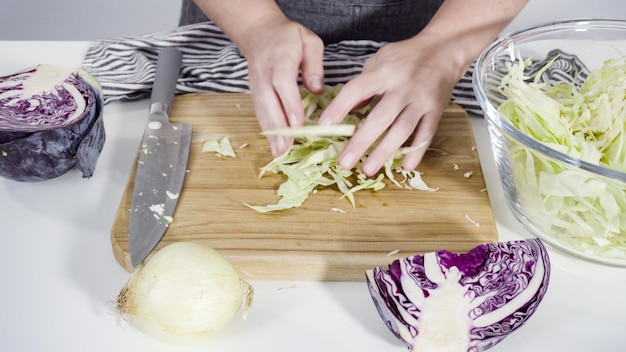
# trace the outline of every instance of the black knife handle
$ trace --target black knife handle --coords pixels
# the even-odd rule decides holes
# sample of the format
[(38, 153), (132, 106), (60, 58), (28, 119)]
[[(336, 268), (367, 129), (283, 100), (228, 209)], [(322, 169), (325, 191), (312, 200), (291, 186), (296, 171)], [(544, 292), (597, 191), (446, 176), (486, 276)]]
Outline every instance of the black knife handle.
[(167, 113), (172, 105), (175, 93), (182, 62), (182, 54), (178, 49), (171, 47), (167, 47), (160, 50), (158, 57), (154, 83), (151, 94), (151, 105), (156, 104), (156, 103), (165, 105), (165, 113)]

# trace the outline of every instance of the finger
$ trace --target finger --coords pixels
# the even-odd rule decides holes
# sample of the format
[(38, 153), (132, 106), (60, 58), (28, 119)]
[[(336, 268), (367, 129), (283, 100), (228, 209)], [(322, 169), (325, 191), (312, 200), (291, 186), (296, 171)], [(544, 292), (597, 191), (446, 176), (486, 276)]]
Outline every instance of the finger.
[[(255, 111), (260, 126), (263, 131), (287, 127), (288, 123), (279, 98), (270, 85), (258, 83), (252, 79), (250, 83)], [(290, 147), (292, 143), (292, 139), (284, 136), (267, 136), (268, 143), (270, 147), (273, 156), (277, 157), (285, 153)]]
[(356, 164), (367, 151), (388, 128), (402, 111), (404, 107), (398, 96), (390, 94), (381, 99), (379, 103), (374, 107), (363, 121), (341, 154), (338, 161), (339, 165), (345, 169), (352, 169)]
[(318, 120), (318, 125), (331, 125), (340, 123), (355, 107), (361, 105), (373, 97), (378, 93), (378, 85), (365, 76), (358, 76), (344, 85), (337, 95), (323, 111)]
[[(362, 170), (364, 174), (371, 176), (378, 172), (383, 166), (402, 146), (410, 137), (417, 127), (423, 112), (413, 104), (410, 104), (401, 112), (387, 132), (367, 158), (363, 163)], [(425, 146), (422, 150), (426, 150)]]
[(324, 46), (322, 40), (316, 35), (312, 33), (305, 33), (303, 36), (303, 56), (301, 68), (302, 76), (302, 80), (305, 87), (312, 92), (318, 94), (322, 93), (324, 89), (323, 77), (324, 77), (323, 57), (324, 53)]
[(289, 59), (286, 64), (275, 65), (271, 80), (273, 88), (278, 96), (283, 111), (282, 115), (286, 117), (287, 125), (294, 127), (301, 126), (304, 122), (304, 109), (302, 104), (302, 100), (299, 88), (297, 82), (299, 62), (301, 58), (298, 58), (298, 62)]
[(404, 170), (415, 170), (421, 161), (437, 130), (442, 113), (442, 111), (432, 111), (425, 114), (420, 120), (414, 137), (411, 146), (415, 147), (422, 146), (408, 153), (404, 157), (402, 166)]

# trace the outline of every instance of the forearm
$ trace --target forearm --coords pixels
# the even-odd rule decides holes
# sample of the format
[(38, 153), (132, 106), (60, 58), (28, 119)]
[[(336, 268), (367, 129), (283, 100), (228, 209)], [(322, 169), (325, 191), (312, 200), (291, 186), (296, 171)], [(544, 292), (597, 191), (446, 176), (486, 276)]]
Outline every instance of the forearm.
[(276, 18), (284, 19), (285, 17), (277, 5), (274, 0), (194, 0), (198, 7), (228, 35), (231, 40), (243, 51), (245, 51), (247, 34), (253, 28), (258, 25)]
[(528, 2), (528, 0), (446, 0), (427, 26), (419, 36), (428, 37), (432, 42), (449, 43), (448, 59), (459, 68), (460, 75), (469, 66), (492, 41), (496, 39), (503, 29), (512, 21)]

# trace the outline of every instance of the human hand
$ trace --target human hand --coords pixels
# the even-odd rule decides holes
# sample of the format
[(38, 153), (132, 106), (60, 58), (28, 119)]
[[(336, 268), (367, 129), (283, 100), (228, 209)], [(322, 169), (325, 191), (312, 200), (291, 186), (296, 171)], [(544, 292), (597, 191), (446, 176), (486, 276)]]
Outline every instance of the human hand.
[[(300, 69), (303, 82), (306, 88), (315, 93), (321, 93), (323, 89), (323, 42), (319, 37), (302, 25), (289, 21), (283, 16), (264, 16), (250, 26), (246, 36), (245, 42), (240, 45), (243, 55), (248, 59), (249, 84), (258, 121), (262, 130), (267, 130), (281, 128), (289, 126), (301, 126), (304, 121), (304, 114), (300, 92), (297, 82), (298, 75)], [(280, 136), (267, 136), (272, 153), (275, 157), (284, 154), (290, 147), (293, 141), (290, 137)]]
[(363, 163), (362, 170), (368, 176), (375, 174), (394, 153), (410, 139), (410, 145), (417, 148), (404, 156), (402, 165), (405, 170), (414, 170), (421, 160), (437, 129), (442, 113), (449, 103), (452, 90), (463, 71), (448, 58), (443, 44), (423, 39), (419, 35), (411, 39), (386, 45), (366, 61), (361, 74), (345, 84), (337, 96), (325, 110), (319, 120), (320, 124), (335, 124), (341, 122), (350, 111), (361, 103), (377, 96), (381, 99), (365, 119), (339, 157), (339, 165), (345, 169), (352, 169), (370, 147), (374, 148)]

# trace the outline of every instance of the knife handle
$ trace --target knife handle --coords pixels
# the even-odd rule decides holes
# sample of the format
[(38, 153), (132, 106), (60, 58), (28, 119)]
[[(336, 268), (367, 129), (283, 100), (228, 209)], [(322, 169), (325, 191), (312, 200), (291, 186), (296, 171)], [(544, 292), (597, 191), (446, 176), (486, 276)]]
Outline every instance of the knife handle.
[(160, 50), (158, 56), (154, 83), (152, 88), (151, 97), (151, 113), (157, 105), (164, 105), (157, 108), (162, 112), (167, 113), (172, 105), (175, 94), (176, 88), (182, 62), (182, 54), (178, 49), (171, 47), (167, 47)]

